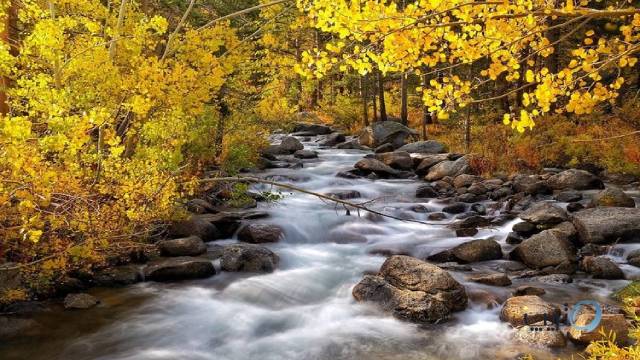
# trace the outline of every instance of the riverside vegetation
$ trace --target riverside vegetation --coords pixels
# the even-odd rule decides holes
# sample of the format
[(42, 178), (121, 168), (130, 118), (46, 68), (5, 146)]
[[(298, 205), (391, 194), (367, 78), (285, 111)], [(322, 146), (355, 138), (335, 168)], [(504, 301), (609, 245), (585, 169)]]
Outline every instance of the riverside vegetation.
[[(166, 322), (159, 304), (170, 301), (197, 306), (184, 298), (208, 299), (199, 289), (214, 288), (216, 326), (245, 309), (256, 329), (218, 328), (213, 341), (185, 331), (194, 340), (186, 358), (198, 358), (196, 352), (224, 358), (391, 358), (398, 357), (471, 358), (566, 357), (578, 355), (596, 359), (640, 359), (637, 341), (640, 213), (638, 208), (640, 164), (637, 52), (640, 48), (640, 11), (634, 2), (462, 1), (265, 1), (3, 0), (1, 17), (0, 68), (0, 309), (0, 352), (11, 358), (145, 358), (163, 334), (151, 329), (133, 330), (132, 340), (112, 334), (108, 317), (118, 315), (126, 325), (141, 320)], [(542, 320), (560, 317), (562, 305), (586, 298), (601, 302), (603, 313), (597, 330), (586, 331), (573, 327), (532, 332)], [(173, 299), (154, 292), (146, 302), (155, 314), (142, 313), (144, 306), (118, 307), (119, 301), (155, 290), (171, 292)], [(118, 352), (80, 349), (71, 341), (76, 335), (91, 343), (101, 337)], [(175, 359), (186, 339), (174, 335), (162, 350)], [(327, 328), (304, 316), (308, 306), (327, 316)], [(584, 307), (571, 322), (588, 325), (596, 310)], [(81, 309), (104, 320), (80, 325), (82, 314), (70, 310)], [(281, 337), (277, 350), (263, 343), (259, 335)], [(47, 335), (47, 324), (68, 322), (58, 335)], [(204, 326), (189, 309), (175, 315)], [(302, 335), (308, 346), (296, 345), (295, 332)], [(165, 282), (195, 280), (171, 287)], [(105, 292), (95, 288), (127, 287)]]

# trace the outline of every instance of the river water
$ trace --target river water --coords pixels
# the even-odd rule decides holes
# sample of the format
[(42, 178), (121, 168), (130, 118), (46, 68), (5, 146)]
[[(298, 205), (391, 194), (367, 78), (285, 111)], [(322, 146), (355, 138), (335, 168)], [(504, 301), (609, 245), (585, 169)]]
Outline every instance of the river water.
[[(451, 272), (453, 276), (465, 285), (471, 299), (468, 309), (455, 314), (452, 320), (444, 324), (421, 326), (397, 320), (370, 305), (355, 303), (350, 291), (366, 272), (376, 272), (385, 259), (382, 253), (401, 253), (423, 258), (436, 251), (454, 246), (472, 238), (457, 238), (454, 232), (442, 226), (434, 226), (373, 217), (351, 211), (350, 215), (342, 208), (309, 195), (285, 192), (283, 199), (275, 203), (260, 203), (259, 209), (269, 212), (270, 217), (263, 221), (282, 225), (286, 236), (281, 242), (267, 245), (281, 258), (278, 270), (271, 274), (242, 274), (220, 273), (209, 279), (171, 284), (146, 282), (122, 289), (94, 289), (90, 292), (101, 299), (101, 306), (85, 311), (62, 311), (58, 308), (35, 316), (43, 331), (0, 345), (0, 359), (20, 359), (103, 360), (112, 359), (149, 360), (340, 359), (513, 359), (517, 354), (532, 353), (539, 359), (572, 354), (579, 350), (571, 345), (557, 354), (512, 343), (509, 338), (513, 330), (498, 319), (500, 306), (487, 307), (491, 300), (504, 301), (515, 286), (527, 284), (546, 287), (545, 300), (563, 303), (587, 298), (606, 301), (612, 289), (625, 285), (626, 281), (602, 281), (578, 279), (571, 285), (540, 284), (526, 280), (514, 280), (514, 285), (506, 289), (467, 282), (468, 272)], [(363, 196), (353, 202), (373, 201), (367, 206), (398, 216), (425, 221), (427, 214), (411, 211), (415, 205), (422, 205), (435, 212), (445, 204), (414, 198), (415, 190), (421, 183), (411, 180), (391, 180), (343, 179), (335, 176), (336, 172), (348, 170), (367, 153), (357, 150), (316, 149), (320, 155), (319, 159), (305, 161), (303, 170), (275, 169), (262, 174), (315, 192), (326, 193), (341, 190), (358, 190)], [(503, 241), (517, 219), (500, 227), (481, 230), (474, 238), (496, 237), (506, 252), (511, 247)], [(475, 273), (513, 266), (508, 260), (472, 264)], [(362, 242), (342, 244), (330, 240), (349, 238), (344, 234), (356, 234)], [(234, 243), (232, 238), (214, 244)], [(305, 143), (306, 148), (315, 149), (314, 143)], [(272, 190), (263, 186), (257, 190)]]

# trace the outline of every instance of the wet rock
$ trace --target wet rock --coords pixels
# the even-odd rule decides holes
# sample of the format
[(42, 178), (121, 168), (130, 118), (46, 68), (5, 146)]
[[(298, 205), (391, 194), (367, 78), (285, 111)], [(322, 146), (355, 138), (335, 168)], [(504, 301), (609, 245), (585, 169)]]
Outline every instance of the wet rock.
[(539, 276), (534, 278), (534, 280), (542, 283), (553, 284), (565, 284), (572, 283), (573, 279), (570, 275), (566, 274), (551, 274), (549, 275)]
[(536, 225), (532, 223), (527, 221), (523, 221), (514, 225), (512, 229), (514, 231), (520, 235), (526, 237), (533, 235), (539, 232), (539, 230), (536, 226)]
[(592, 199), (591, 205), (598, 207), (620, 207), (635, 208), (635, 203), (634, 199), (627, 195), (625, 192), (618, 188), (614, 187), (610, 187), (595, 195)]
[(570, 274), (575, 272), (577, 264), (576, 250), (572, 244), (568, 239), (567, 235), (561, 231), (550, 229), (534, 235), (530, 238), (525, 240), (512, 251), (511, 255), (512, 259), (521, 261), (530, 268), (542, 270), (549, 274), (552, 273), (561, 273)]
[(590, 209), (582, 210), (573, 214), (572, 222), (577, 230), (579, 238), (582, 243), (594, 243), (598, 244), (607, 243), (618, 241), (625, 241), (640, 240), (640, 209), (634, 208), (608, 207), (602, 207)]
[(550, 348), (561, 348), (566, 347), (566, 339), (562, 331), (557, 328), (555, 324), (544, 322), (538, 322), (534, 324), (519, 327), (514, 335), (514, 340), (524, 343), (533, 345), (549, 347)]
[(404, 151), (410, 153), (433, 154), (445, 153), (447, 149), (445, 145), (433, 140), (429, 140), (425, 141), (420, 141), (407, 144), (398, 149), (400, 151)]
[(145, 279), (156, 281), (168, 281), (192, 279), (206, 278), (215, 275), (215, 270), (212, 263), (207, 259), (195, 257), (176, 257), (172, 258), (164, 258), (155, 260), (149, 263), (144, 269), (144, 273)]
[(513, 293), (513, 297), (514, 296), (537, 295), (538, 296), (544, 295), (547, 292), (542, 288), (531, 286), (524, 285), (516, 288)]
[(585, 208), (582, 204), (577, 202), (572, 202), (574, 203), (569, 203), (566, 208), (568, 212), (572, 212), (571, 213), (579, 211), (584, 209)]
[(583, 195), (579, 192), (574, 190), (566, 190), (568, 191), (563, 191), (559, 193), (554, 197), (556, 201), (561, 202), (566, 202), (568, 203), (577, 202), (583, 199)]
[(369, 149), (359, 144), (358, 140), (350, 140), (338, 144), (334, 147), (337, 149), (351, 149), (364, 150)]
[(473, 204), (470, 209), (472, 211), (480, 215), (486, 215), (487, 211), (487, 209), (484, 205), (480, 204)]
[(468, 158), (465, 156), (453, 161), (444, 161), (437, 164), (430, 168), (427, 175), (425, 176), (425, 180), (430, 181), (434, 181), (442, 179), (447, 176), (454, 177), (459, 175), (464, 174), (470, 171), (470, 167), (468, 162)]
[(346, 141), (346, 139), (344, 135), (340, 133), (334, 133), (327, 135), (325, 139), (318, 144), (321, 146), (328, 147), (332, 147), (337, 145)]
[(221, 266), (224, 271), (235, 272), (258, 272), (269, 273), (274, 271), (279, 263), (279, 256), (265, 247), (252, 244), (236, 244), (224, 247), (221, 262)]
[(187, 256), (195, 256), (203, 254), (206, 250), (206, 246), (202, 240), (197, 236), (191, 236), (189, 237), (176, 239), (164, 240), (158, 242), (157, 245), (162, 256), (172, 257)]
[(624, 279), (624, 274), (617, 264), (608, 258), (603, 256), (598, 256), (596, 257), (590, 256), (584, 258), (581, 262), (581, 269), (590, 274), (595, 278), (600, 279)]
[(446, 214), (439, 212), (435, 212), (437, 213), (430, 213), (427, 217), (428, 220), (433, 221), (441, 221), (446, 219), (447, 218)]
[(600, 189), (604, 188), (602, 181), (597, 177), (588, 171), (573, 169), (569, 169), (552, 176), (548, 179), (548, 183), (551, 188), (558, 190), (573, 189), (577, 190)]
[(367, 275), (353, 288), (353, 296), (358, 301), (374, 302), (397, 317), (419, 323), (437, 322), (448, 318), (451, 312), (466, 309), (468, 299), (464, 287), (445, 271), (436, 266), (408, 256), (392, 256), (385, 261), (381, 268), (378, 276)]
[(318, 158), (318, 154), (316, 151), (308, 150), (299, 150), (294, 153), (294, 157), (298, 158), (299, 159), (313, 159)]
[(475, 183), (470, 186), (467, 188), (468, 193), (475, 195), (482, 195), (487, 193), (488, 191), (488, 189), (481, 183)]
[(422, 185), (417, 188), (416, 193), (416, 198), (435, 198), (439, 195), (437, 191), (430, 185)]
[(468, 272), (473, 271), (473, 268), (469, 265), (463, 264), (459, 264), (456, 262), (445, 262), (443, 263), (439, 263), (437, 266), (445, 270), (454, 271), (464, 272)]
[(293, 132), (296, 133), (300, 132), (304, 132), (310, 135), (321, 135), (330, 134), (332, 131), (330, 127), (325, 125), (320, 124), (306, 123), (298, 123), (294, 125)]
[(303, 144), (296, 138), (291, 136), (289, 136), (284, 138), (279, 146), (283, 153), (292, 154), (299, 150), (303, 150), (304, 148)]
[(383, 122), (376, 122), (370, 127), (364, 129), (359, 138), (360, 144), (373, 148), (386, 143), (390, 144), (395, 148), (399, 148), (404, 145), (409, 137), (417, 135), (417, 132), (397, 122), (391, 121), (385, 121)]
[(522, 236), (514, 232), (512, 232), (508, 234), (506, 239), (505, 240), (507, 244), (516, 245), (521, 243), (524, 239)]
[(563, 209), (548, 202), (536, 203), (524, 212), (520, 214), (520, 218), (531, 223), (538, 225), (544, 225), (557, 224), (568, 220), (568, 215)]
[(476, 262), (501, 259), (502, 257), (502, 253), (500, 245), (494, 240), (490, 239), (479, 239), (466, 242), (455, 247), (451, 251), (456, 260), (463, 263), (472, 263)]
[(575, 317), (574, 326), (569, 329), (568, 336), (571, 340), (579, 343), (586, 344), (593, 342), (607, 339), (607, 337), (601, 333), (608, 334), (612, 333), (615, 334), (616, 343), (620, 345), (626, 345), (629, 341), (629, 326), (623, 314), (619, 314), (603, 313), (600, 321), (595, 330), (589, 332), (582, 330), (576, 327), (582, 327), (589, 326), (593, 321), (595, 317), (595, 311), (589, 306), (582, 306)]
[(124, 286), (136, 283), (142, 281), (142, 275), (140, 269), (134, 265), (125, 265), (121, 266), (113, 267), (103, 269), (95, 273), (92, 280), (96, 286), (100, 286), (111, 287)]
[(501, 187), (491, 192), (489, 196), (494, 201), (502, 199), (512, 195), (513, 191), (508, 187)]
[(500, 315), (500, 319), (503, 321), (509, 322), (512, 326), (517, 327), (525, 325), (525, 313), (526, 315), (526, 322), (529, 324), (537, 323), (546, 319), (548, 321), (561, 316), (561, 312), (556, 306), (546, 302), (539, 297), (534, 295), (527, 295), (523, 296), (517, 296), (509, 298), (503, 305)]
[(451, 228), (456, 229), (465, 229), (472, 228), (485, 227), (491, 225), (491, 219), (489, 218), (477, 215), (470, 214), (464, 217), (462, 221), (458, 221), (450, 226)]
[(210, 214), (205, 214), (201, 215), (193, 215), (187, 219), (173, 222), (169, 229), (169, 236), (173, 238), (180, 238), (192, 236), (196, 236), (206, 242), (213, 241), (222, 238), (222, 235), (217, 227), (209, 220), (211, 219)]
[(339, 190), (341, 191), (336, 191), (324, 194), (327, 196), (338, 199), (345, 200), (360, 198), (361, 197), (361, 193), (355, 190)]
[(64, 309), (88, 309), (95, 306), (99, 303), (99, 300), (93, 296), (85, 293), (77, 293), (73, 294), (69, 294), (65, 297), (64, 302)]
[(640, 248), (629, 253), (628, 257), (627, 255), (627, 260), (629, 264), (634, 265), (632, 266), (640, 267)]
[(360, 170), (367, 174), (374, 173), (381, 176), (396, 176), (398, 173), (398, 171), (394, 169), (380, 161), (376, 159), (370, 158), (365, 158), (355, 163), (355, 168)]
[(513, 184), (513, 188), (518, 192), (522, 192), (529, 195), (550, 194), (552, 191), (547, 182), (543, 180), (540, 176), (536, 175), (517, 175), (512, 179)]
[(465, 194), (460, 195), (455, 198), (457, 200), (455, 201), (466, 203), (471, 203), (482, 200), (479, 197), (473, 194), (469, 193), (463, 193)]
[(395, 169), (404, 170), (411, 170), (413, 167), (413, 161), (410, 156), (408, 152), (396, 151), (394, 152), (380, 153), (375, 155), (376, 159), (381, 161), (385, 164)]
[(505, 286), (510, 286), (512, 283), (508, 276), (505, 274), (491, 274), (487, 275), (482, 275), (474, 276), (467, 279), (471, 281), (488, 285), (504, 287)]
[(415, 205), (413, 206), (412, 206), (408, 209), (416, 213), (421, 213), (423, 214), (430, 213), (430, 209), (423, 205)]
[(417, 157), (416, 154), (412, 154), (412, 159), (413, 159), (416, 170), (415, 170), (417, 174), (422, 176), (427, 174), (430, 168), (439, 163), (444, 161), (449, 160), (449, 154), (421, 154)]
[(189, 212), (197, 214), (213, 213), (217, 212), (214, 206), (206, 200), (195, 198), (197, 199), (192, 199), (187, 202), (186, 207)]
[(377, 153), (382, 153), (393, 152), (395, 149), (392, 144), (386, 143), (375, 148), (374, 153), (379, 154)]
[(456, 229), (456, 236), (459, 237), (471, 237), (475, 236), (478, 232), (478, 229), (474, 228), (459, 228), (461, 229)]
[(328, 236), (327, 241), (339, 244), (344, 244), (365, 243), (368, 241), (366, 237), (360, 234), (348, 231), (332, 230)]
[(466, 211), (466, 209), (467, 205), (463, 203), (454, 203), (444, 207), (442, 210), (444, 213), (453, 214), (460, 214)]
[(475, 183), (482, 180), (481, 179), (481, 178), (477, 176), (468, 174), (462, 174), (460, 175), (455, 177), (453, 183), (453, 184), (455, 188), (459, 188), (468, 187)]
[(335, 176), (340, 178), (351, 179), (356, 179), (365, 176), (365, 174), (361, 173), (359, 170), (355, 169), (354, 170), (338, 172)]
[(284, 235), (284, 233), (281, 227), (277, 225), (269, 224), (248, 224), (241, 229), (238, 234), (238, 240), (245, 242), (254, 244), (278, 242)]

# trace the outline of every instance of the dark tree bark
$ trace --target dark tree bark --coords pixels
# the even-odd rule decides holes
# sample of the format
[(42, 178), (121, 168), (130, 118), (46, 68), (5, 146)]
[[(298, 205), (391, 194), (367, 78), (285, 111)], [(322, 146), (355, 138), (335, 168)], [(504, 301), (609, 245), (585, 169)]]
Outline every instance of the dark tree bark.
[(403, 125), (408, 126), (408, 81), (407, 74), (403, 73), (401, 76), (401, 117), (401, 121)]
[(367, 79), (366, 75), (360, 77), (360, 89), (362, 101), (363, 109), (363, 123), (365, 127), (369, 127), (368, 106), (368, 98), (366, 80)]
[(379, 69), (377, 72), (378, 89), (378, 93), (380, 112), (380, 121), (386, 121), (388, 120), (386, 110), (386, 108), (384, 90), (384, 82), (382, 73)]

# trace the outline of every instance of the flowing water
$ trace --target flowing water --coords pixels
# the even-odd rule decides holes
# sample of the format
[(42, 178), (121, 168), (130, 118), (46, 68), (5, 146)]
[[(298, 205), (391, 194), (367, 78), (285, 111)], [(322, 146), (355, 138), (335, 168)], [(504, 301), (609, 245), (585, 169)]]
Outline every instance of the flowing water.
[[(171, 284), (146, 282), (122, 289), (95, 289), (90, 292), (101, 299), (101, 306), (85, 311), (63, 311), (56, 309), (36, 315), (36, 319), (42, 326), (41, 332), (0, 345), (0, 359), (55, 359), (74, 360), (95, 359), (166, 360), (313, 359), (509, 359), (520, 353), (535, 353), (542, 359), (554, 355), (567, 355), (580, 350), (570, 345), (560, 353), (550, 354), (544, 350), (525, 347), (509, 340), (512, 330), (499, 319), (499, 305), (488, 309), (487, 302), (505, 300), (515, 286), (526, 284), (544, 286), (547, 291), (544, 299), (565, 303), (587, 298), (605, 301), (611, 289), (625, 285), (625, 281), (599, 281), (580, 279), (569, 285), (536, 284), (528, 280), (515, 280), (511, 289), (487, 286), (466, 281), (467, 272), (450, 272), (466, 286), (471, 299), (468, 309), (455, 314), (452, 320), (444, 324), (421, 326), (397, 320), (370, 305), (354, 303), (350, 289), (368, 272), (376, 272), (386, 257), (379, 254), (401, 253), (423, 258), (436, 251), (454, 246), (472, 238), (457, 238), (453, 231), (441, 226), (434, 226), (374, 217), (353, 211), (348, 215), (345, 209), (312, 196), (296, 193), (283, 193), (284, 199), (275, 203), (262, 203), (258, 207), (272, 215), (263, 221), (283, 226), (286, 236), (281, 242), (267, 245), (281, 258), (278, 270), (270, 274), (234, 274), (221, 272), (209, 279)], [(412, 180), (391, 180), (343, 179), (335, 176), (336, 172), (348, 170), (367, 153), (357, 150), (319, 149), (320, 159), (306, 160), (303, 169), (278, 169), (260, 174), (320, 193), (357, 189), (363, 196), (353, 202), (372, 201), (368, 206), (399, 217), (426, 220), (426, 214), (410, 210), (416, 205), (422, 205), (435, 212), (445, 204), (416, 199), (414, 195), (419, 182)], [(515, 220), (500, 227), (481, 230), (474, 238), (496, 237), (506, 251), (510, 248), (504, 241)], [(475, 272), (501, 270), (514, 264), (506, 260), (472, 264)], [(357, 239), (356, 243), (336, 243), (330, 239)], [(232, 238), (214, 244), (234, 243)], [(276, 190), (260, 185), (257, 190)], [(306, 143), (306, 148), (315, 148), (314, 144)]]

